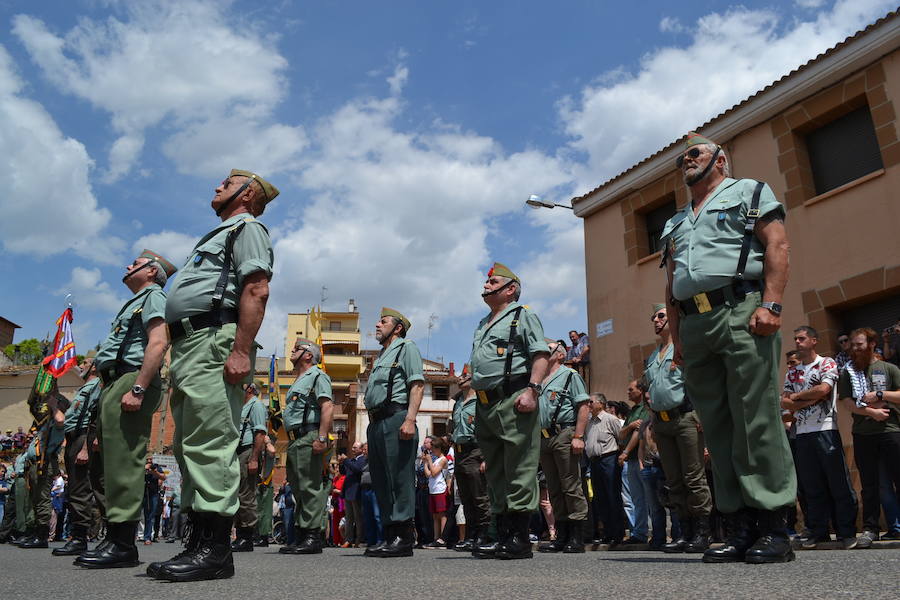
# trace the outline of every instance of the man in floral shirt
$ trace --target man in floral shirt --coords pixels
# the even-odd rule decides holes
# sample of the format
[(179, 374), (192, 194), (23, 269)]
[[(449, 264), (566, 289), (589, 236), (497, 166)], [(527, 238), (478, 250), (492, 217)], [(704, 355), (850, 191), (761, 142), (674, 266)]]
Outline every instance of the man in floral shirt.
[(857, 500), (850, 482), (837, 421), (834, 388), (840, 374), (835, 359), (818, 355), (815, 349), (819, 338), (816, 330), (808, 326), (801, 326), (794, 330), (794, 340), (800, 364), (790, 367), (786, 375), (782, 395), (782, 407), (794, 413), (796, 426), (797, 470), (801, 487), (805, 493), (808, 512), (806, 519), (808, 533), (801, 540), (802, 547), (809, 549), (815, 548), (818, 542), (829, 541), (829, 519), (833, 513), (836, 519), (835, 528), (839, 538), (847, 549), (857, 546), (856, 531)]

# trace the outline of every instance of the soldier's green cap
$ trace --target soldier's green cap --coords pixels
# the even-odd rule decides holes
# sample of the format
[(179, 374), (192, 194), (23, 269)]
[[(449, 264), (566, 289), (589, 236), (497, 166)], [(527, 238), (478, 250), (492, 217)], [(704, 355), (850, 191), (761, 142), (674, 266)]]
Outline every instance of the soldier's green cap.
[(688, 133), (685, 142), (685, 150), (693, 146), (697, 145), (706, 144), (710, 144), (714, 146), (718, 146), (718, 144), (707, 138), (693, 131)]
[(652, 305), (652, 314), (654, 315), (660, 311), (661, 310), (666, 309), (666, 305), (662, 303), (656, 303)]
[(506, 266), (496, 261), (486, 276), (490, 277), (495, 275), (504, 277), (516, 281), (517, 283), (521, 283), (519, 277), (514, 273)]
[(171, 277), (177, 270), (175, 266), (157, 253), (148, 249), (144, 249), (138, 258), (147, 258), (160, 264), (165, 272), (167, 277)]
[(299, 346), (308, 348), (316, 345), (314, 341), (301, 337), (297, 337), (295, 343), (295, 347)]
[(243, 176), (257, 181), (260, 185), (266, 197), (266, 203), (270, 202), (280, 193), (278, 189), (260, 176), (250, 171), (236, 169), (232, 169), (229, 176)]
[(387, 307), (383, 307), (381, 313), (381, 317), (389, 316), (398, 319), (402, 323), (407, 331), (410, 329), (411, 325), (410, 321), (401, 313), (398, 311)]

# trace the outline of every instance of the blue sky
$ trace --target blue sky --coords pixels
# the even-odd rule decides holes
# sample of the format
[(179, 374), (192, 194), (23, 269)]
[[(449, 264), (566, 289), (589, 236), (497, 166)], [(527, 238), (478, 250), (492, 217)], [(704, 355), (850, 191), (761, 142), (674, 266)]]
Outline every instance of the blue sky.
[(465, 362), (473, 330), (485, 310), (478, 291), (492, 261), (505, 262), (524, 279), (523, 299), (540, 314), (548, 336), (559, 337), (571, 328), (587, 331), (582, 226), (568, 210), (528, 210), (523, 202), (532, 192), (565, 204), (887, 13), (895, 4), (881, 0), (766, 2), (453, 2), (228, 2), (76, 0), (37, 3), (6, 0), (0, 3), (0, 155), (6, 177), (0, 226), (0, 315), (23, 326), (16, 339), (44, 336), (63, 307), (65, 293), (74, 294), (76, 341), (82, 351), (100, 341), (128, 292), (120, 280), (123, 268), (146, 245), (180, 264), (196, 240), (216, 223), (208, 204), (214, 187), (232, 167), (256, 170), (283, 191), (262, 218), (272, 233), (277, 262), (270, 303), (259, 337), (267, 352), (282, 352), (286, 312), (302, 312), (319, 301), (322, 286), (328, 287), (325, 310), (343, 310), (351, 297), (360, 305), (364, 331), (369, 331), (382, 304), (395, 307), (413, 319), (412, 335), (424, 349), (429, 314), (439, 317), (430, 342), (430, 357)]

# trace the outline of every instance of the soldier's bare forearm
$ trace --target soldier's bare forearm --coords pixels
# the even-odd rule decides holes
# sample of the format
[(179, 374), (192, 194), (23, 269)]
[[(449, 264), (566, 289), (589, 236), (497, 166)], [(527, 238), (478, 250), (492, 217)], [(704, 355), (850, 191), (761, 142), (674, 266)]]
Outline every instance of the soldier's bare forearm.
[(232, 351), (243, 356), (249, 356), (254, 341), (263, 320), (269, 293), (268, 279), (264, 272), (256, 272), (245, 278), (239, 302), (239, 316), (233, 349)]
[(168, 343), (168, 338), (164, 320), (161, 318), (156, 318), (151, 320), (147, 327), (147, 332), (148, 342), (144, 354), (144, 359), (140, 370), (135, 382), (135, 384), (145, 388), (149, 386), (153, 379), (158, 375)]

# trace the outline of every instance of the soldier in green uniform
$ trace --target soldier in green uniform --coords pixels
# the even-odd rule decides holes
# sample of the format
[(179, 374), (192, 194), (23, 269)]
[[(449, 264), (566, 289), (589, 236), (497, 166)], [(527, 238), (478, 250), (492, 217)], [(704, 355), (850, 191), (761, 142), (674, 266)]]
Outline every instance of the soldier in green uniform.
[(584, 434), (590, 413), (588, 402), (590, 398), (584, 380), (578, 372), (562, 364), (566, 358), (566, 347), (558, 340), (546, 339), (550, 352), (548, 373), (542, 384), (542, 391), (539, 401), (539, 413), (541, 433), (540, 463), (545, 477), (557, 530), (556, 539), (538, 549), (543, 552), (585, 553), (583, 533), (586, 524), (588, 509), (582, 486), (580, 462), (584, 449)]
[(665, 242), (664, 258), (668, 276), (666, 293), (672, 310), (668, 314), (674, 346), (673, 363), (683, 365), (686, 392), (699, 415), (712, 461), (717, 506), (725, 515), (727, 538), (725, 546), (704, 552), (704, 562), (745, 561), (755, 563), (793, 561), (786, 525), (787, 506), (793, 506), (796, 496), (796, 479), (793, 462), (781, 420), (778, 368), (780, 349), (781, 303), (788, 276), (788, 244), (783, 221), (786, 212), (767, 185), (750, 179), (734, 180), (723, 148), (696, 133), (690, 133), (678, 162), (692, 201), (668, 221), (660, 238)]
[(415, 505), (415, 464), (418, 433), (416, 418), (424, 391), (423, 363), (419, 349), (406, 335), (411, 325), (410, 321), (398, 311), (384, 307), (376, 327), (375, 339), (382, 345), (382, 350), (374, 361), (366, 388), (364, 401), (370, 420), (367, 430), (368, 454), (368, 465), (384, 531), (384, 542), (366, 549), (365, 556), (386, 557), (412, 556), (415, 533), (414, 521)]
[(123, 306), (113, 320), (110, 333), (100, 347), (94, 360), (103, 387), (99, 402), (97, 434), (103, 467), (105, 509), (107, 520), (107, 538), (93, 550), (82, 553), (73, 564), (87, 568), (112, 568), (137, 566), (139, 562), (135, 539), (142, 509), (146, 452), (152, 425), (152, 415), (157, 410), (162, 394), (162, 385), (159, 372), (168, 342), (164, 320), (166, 297), (163, 287), (176, 268), (157, 253), (145, 249), (127, 268), (122, 281), (134, 295)]
[(13, 489), (10, 493), (14, 495), (15, 501), (15, 529), (18, 535), (10, 542), (16, 546), (34, 536), (34, 514), (27, 488), (27, 481), (28, 465), (26, 453), (27, 449), (17, 456), (13, 464), (13, 470), (15, 477)]
[[(295, 499), (295, 543), (281, 548), (279, 554), (314, 554), (322, 552), (322, 537), (323, 517), (330, 490), (330, 481), (326, 476), (331, 453), (328, 435), (331, 429), (333, 410), (331, 378), (317, 366), (322, 360), (320, 347), (311, 341), (303, 338), (297, 338), (291, 356), (296, 378), (287, 394), (283, 415), (284, 423), (290, 442), (287, 451), (286, 473)], [(285, 522), (285, 527), (292, 526)]]
[(254, 547), (268, 547), (273, 527), (273, 487), (272, 476), (275, 463), (276, 448), (274, 444), (277, 440), (274, 433), (267, 434), (260, 478), (256, 488), (256, 497), (258, 518), (254, 543)]
[(452, 438), (454, 446), (454, 478), (457, 483), (466, 519), (467, 529), (467, 538), (461, 541), (453, 548), (458, 552), (472, 552), (477, 544), (483, 544), (487, 538), (491, 522), (484, 458), (475, 438), (475, 419), (477, 395), (471, 387), (471, 376), (466, 365), (459, 381), (460, 391), (456, 396), (452, 416)]
[(651, 318), (659, 344), (647, 361), (645, 371), (649, 394), (649, 406), (652, 416), (653, 435), (656, 442), (668, 486), (670, 502), (675, 505), (681, 529), (680, 537), (663, 546), (663, 551), (669, 553), (703, 553), (709, 548), (711, 538), (709, 520), (712, 504), (704, 467), (704, 440), (693, 406), (684, 393), (684, 380), (681, 368), (672, 362), (673, 349), (665, 304), (654, 304)]
[(260, 466), (260, 461), (264, 451), (266, 440), (268, 409), (259, 399), (259, 389), (255, 383), (248, 383), (244, 391), (245, 401), (241, 412), (239, 434), (238, 457), (240, 468), (240, 483), (238, 491), (239, 506), (234, 519), (237, 536), (231, 546), (232, 552), (253, 552), (253, 539), (258, 518), (256, 498), (256, 488)]
[(542, 389), (541, 384), (547, 372), (549, 352), (540, 320), (529, 308), (518, 303), (521, 291), (521, 281), (513, 272), (500, 263), (495, 263), (487, 275), (482, 298), (490, 309), (489, 315), (482, 319), (475, 332), (470, 363), (472, 368), (472, 388), (476, 390), (476, 438), (485, 458), (492, 512), (496, 516), (499, 541), (486, 540), (472, 551), (477, 557), (511, 559), (532, 557), (528, 528), (530, 516), (538, 507), (538, 486), (536, 477), (540, 448), (538, 402)]
[(170, 376), (173, 388), (170, 401), (175, 428), (174, 452), (182, 474), (182, 509), (193, 524), (184, 551), (169, 561), (149, 564), (146, 572), (153, 577), (174, 581), (189, 581), (233, 577), (234, 569), (229, 539), (234, 515), (237, 511), (240, 469), (236, 453), (243, 396), (241, 384), (250, 382), (255, 354), (255, 338), (264, 316), (274, 259), (268, 232), (257, 219), (279, 192), (274, 186), (252, 172), (234, 169), (216, 189), (210, 206), (222, 221), (197, 243), (170, 292), (165, 315), (172, 341)]
[(55, 396), (56, 391), (54, 382), (54, 389), (48, 398), (47, 404), (50, 410), (50, 415), (35, 435), (26, 450), (27, 476), (26, 480), (29, 500), (34, 516), (33, 536), (18, 543), (19, 547), (25, 549), (48, 548), (49, 526), (52, 510), (50, 495), (53, 482), (59, 473), (58, 454), (64, 440), (64, 433), (62, 425), (63, 414), (67, 406), (60, 407)]
[(80, 387), (66, 412), (64, 425), (65, 441), (64, 460), (68, 477), (66, 493), (69, 505), (69, 517), (71, 524), (72, 537), (63, 547), (54, 549), (52, 554), (56, 556), (78, 555), (87, 550), (88, 530), (91, 524), (91, 515), (94, 498), (88, 471), (89, 453), (87, 431), (92, 420), (96, 415), (96, 409), (101, 393), (100, 379), (91, 359), (84, 359), (79, 368), (85, 383)]

